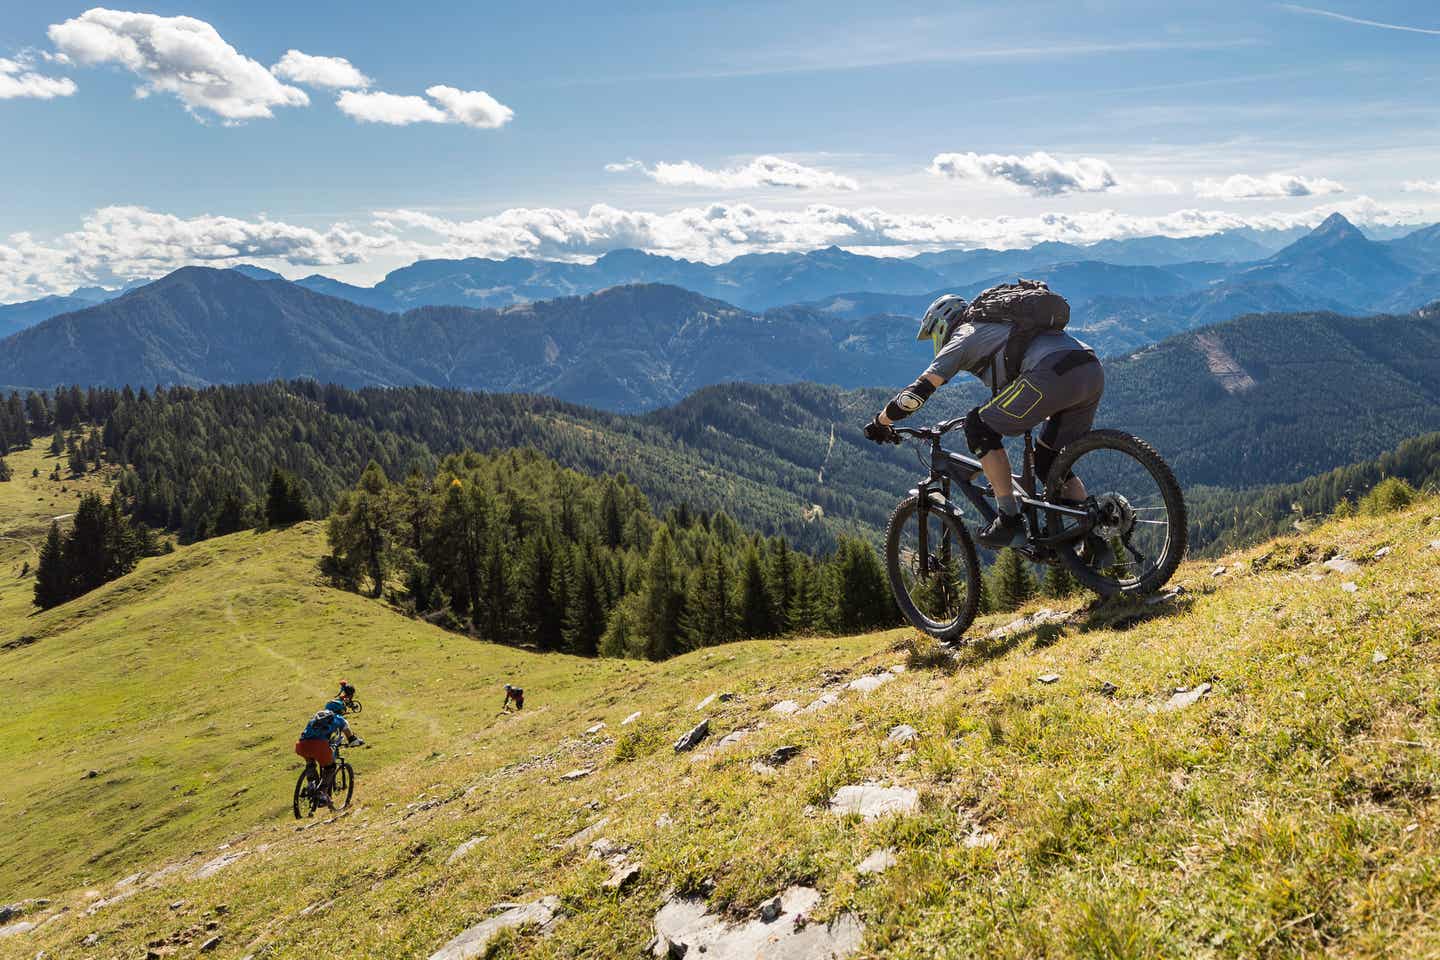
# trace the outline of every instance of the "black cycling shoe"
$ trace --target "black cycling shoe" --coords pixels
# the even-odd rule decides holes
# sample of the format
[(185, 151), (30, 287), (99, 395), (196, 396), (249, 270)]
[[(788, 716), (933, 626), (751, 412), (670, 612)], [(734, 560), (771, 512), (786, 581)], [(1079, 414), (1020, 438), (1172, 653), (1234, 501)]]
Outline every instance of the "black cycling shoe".
[(977, 534), (976, 539), (979, 544), (993, 550), (1024, 545), (1027, 540), (1026, 524), (1022, 515), (1018, 514), (1008, 515), (1001, 512), (985, 529)]

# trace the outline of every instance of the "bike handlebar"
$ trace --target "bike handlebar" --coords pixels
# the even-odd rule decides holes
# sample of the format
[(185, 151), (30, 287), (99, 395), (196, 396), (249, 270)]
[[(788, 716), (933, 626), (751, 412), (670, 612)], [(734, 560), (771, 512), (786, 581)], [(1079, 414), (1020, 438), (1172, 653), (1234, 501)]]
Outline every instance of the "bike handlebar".
[(909, 436), (925, 440), (937, 440), (950, 431), (961, 425), (965, 421), (963, 417), (941, 422), (932, 427), (917, 428), (907, 427), (894, 427), (894, 433), (903, 436)]

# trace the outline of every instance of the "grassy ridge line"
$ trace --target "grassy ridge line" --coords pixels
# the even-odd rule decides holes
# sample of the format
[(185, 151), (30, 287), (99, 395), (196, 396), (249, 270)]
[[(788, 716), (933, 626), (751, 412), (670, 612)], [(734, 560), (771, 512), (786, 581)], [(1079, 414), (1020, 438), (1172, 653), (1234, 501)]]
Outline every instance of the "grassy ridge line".
[[(899, 632), (838, 640), (738, 644), (657, 664), (580, 664), (451, 639), (393, 618), (384, 608), (297, 581), (317, 550), (313, 531), (229, 537), (180, 551), (172, 584), (126, 603), (70, 608), (45, 640), (0, 657), (5, 687), (23, 717), (65, 702), (73, 676), (61, 666), (104, 643), (122, 669), (143, 635), (178, 638), (132, 681), (170, 687), (164, 714), (127, 717), (104, 744), (183, 766), (250, 738), (272, 740), (228, 753), (225, 768), (250, 791), (239, 799), (202, 789), (193, 800), (213, 811), (157, 836), (132, 862), (189, 866), (86, 918), (84, 891), (45, 890), (72, 911), (4, 950), (80, 956), (79, 939), (92, 931), (112, 953), (217, 922), (224, 938), (216, 956), (304, 956), (343, 927), (349, 956), (424, 956), (499, 903), (557, 893), (572, 915), (546, 940), (525, 933), (498, 946), (497, 956), (637, 956), (665, 889), (709, 890), (712, 903), (748, 911), (789, 882), (810, 881), (826, 894), (821, 916), (852, 909), (866, 922), (868, 955), (1103, 956), (1429, 956), (1440, 950), (1437, 795), (1440, 791), (1440, 652), (1437, 647), (1440, 503), (1430, 498), (1402, 515), (1345, 521), (1229, 559), (1217, 578), (1206, 564), (1181, 568), (1189, 592), (1178, 606), (1138, 608), (1143, 622), (1126, 626), (1101, 616), (1067, 626), (1057, 639), (1027, 633), (970, 647), (957, 674), (913, 669), (866, 698), (849, 693), (831, 710), (778, 720), (766, 707), (781, 697), (814, 698), (832, 668), (851, 676), (894, 662)], [(343, 637), (370, 706), (356, 726), (382, 746), (360, 755), (359, 807), (348, 817), (298, 834), (277, 807), (294, 769), (279, 770), (297, 710), (335, 671), (314, 653), (330, 635)], [(42, 892), (34, 846), (77, 864), (119, 827), (99, 816), (26, 821), (3, 852), (4, 885)], [(168, 720), (186, 718), (187, 658), (219, 646), (227, 658), (225, 725), (202, 738)], [(920, 814), (866, 824), (822, 812), (835, 787), (872, 778), (918, 789)], [(81, 754), (44, 767), (33, 720), (29, 739), (7, 725), (0, 739), (27, 759), (30, 804), (100, 804), (64, 789)], [(719, 689), (740, 695), (715, 712), (715, 733), (752, 729), (732, 751), (697, 762), (669, 751), (669, 740), (700, 718), (693, 704)], [(564, 840), (605, 816), (604, 836), (634, 845), (643, 878), (624, 897), (601, 888), (609, 869)], [(190, 584), (233, 585), (251, 601), (232, 604), (260, 647), (189, 628), (212, 618)], [(536, 709), (518, 717), (494, 717), (492, 674), (519, 674)], [(206, 880), (188, 879), (222, 835), (245, 857)], [(784, 742), (803, 749), (774, 779), (757, 776), (749, 764)], [(854, 865), (880, 846), (895, 847), (899, 863), (880, 878), (860, 878)], [(125, 870), (119, 849), (85, 869), (102, 895)], [(1191, 708), (1160, 710), (1173, 688), (1205, 681), (1214, 689)], [(1317, 560), (1336, 550), (1362, 562), (1357, 574), (1326, 573)], [(894, 723), (915, 725), (922, 740), (905, 750), (884, 742)], [(468, 860), (446, 864), (458, 843), (487, 836)], [(86, 790), (128, 791), (141, 773), (122, 783), (83, 781)], [(564, 771), (594, 766), (588, 778), (565, 782)], [(618, 721), (639, 708), (643, 720), (622, 731)], [(595, 738), (581, 732), (600, 719), (610, 728)], [(161, 609), (178, 592), (192, 602)]]

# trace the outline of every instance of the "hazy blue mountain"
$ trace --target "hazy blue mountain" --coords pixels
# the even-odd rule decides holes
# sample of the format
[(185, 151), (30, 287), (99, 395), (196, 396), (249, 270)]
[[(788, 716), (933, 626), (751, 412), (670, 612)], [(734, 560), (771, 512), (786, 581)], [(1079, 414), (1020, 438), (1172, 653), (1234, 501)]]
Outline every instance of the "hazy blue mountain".
[(1400, 262), (1387, 245), (1369, 239), (1343, 216), (1336, 212), (1314, 230), (1265, 260), (1239, 271), (1233, 279), (1245, 283), (1274, 283), (1302, 294), (1324, 297), (1347, 305), (1352, 312), (1361, 312), (1380, 305), (1416, 278), (1416, 271)]
[(10, 304), (0, 305), (0, 339), (30, 327), (54, 316), (91, 305), (93, 301), (70, 296), (61, 296), (51, 295), (34, 300)]
[(1440, 272), (1440, 224), (1433, 224), (1387, 242), (1387, 246), (1396, 260), (1422, 273)]

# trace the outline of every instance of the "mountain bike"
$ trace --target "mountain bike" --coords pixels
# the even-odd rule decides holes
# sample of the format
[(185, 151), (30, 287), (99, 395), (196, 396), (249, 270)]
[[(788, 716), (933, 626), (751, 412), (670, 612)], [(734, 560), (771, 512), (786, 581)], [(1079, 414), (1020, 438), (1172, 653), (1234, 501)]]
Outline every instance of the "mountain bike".
[[(295, 819), (305, 819), (313, 816), (322, 805), (320, 795), (322, 784), (322, 774), (315, 761), (307, 759), (304, 770), (300, 774), (294, 789), (292, 808)], [(337, 810), (347, 808), (353, 795), (355, 771), (342, 756), (342, 751), (347, 745), (342, 737), (331, 738), (330, 744), (335, 760), (334, 782), (330, 786), (329, 795)]]
[[(1037, 496), (1032, 432), (1025, 433), (1022, 474), (1013, 477), (1017, 499), (1027, 522), (1028, 540), (1016, 551), (1032, 563), (1063, 566), (1082, 585), (1102, 595), (1148, 595), (1163, 586), (1176, 571), (1187, 547), (1187, 515), (1183, 494), (1169, 466), (1151, 446), (1139, 438), (1114, 430), (1092, 430), (1060, 450)], [(971, 624), (980, 606), (982, 587), (980, 557), (954, 493), (958, 491), (979, 515), (982, 528), (997, 516), (994, 497), (978, 460), (942, 448), (943, 436), (963, 423), (960, 417), (928, 428), (896, 428), (896, 434), (926, 442), (929, 456), (921, 455), (929, 474), (896, 507), (888, 523), (885, 549), (887, 574), (899, 608), (916, 628), (944, 641), (960, 637)], [(1084, 500), (1066, 500), (1061, 493), (1073, 474), (1087, 489)]]

